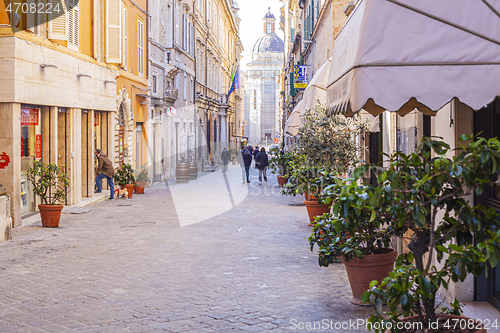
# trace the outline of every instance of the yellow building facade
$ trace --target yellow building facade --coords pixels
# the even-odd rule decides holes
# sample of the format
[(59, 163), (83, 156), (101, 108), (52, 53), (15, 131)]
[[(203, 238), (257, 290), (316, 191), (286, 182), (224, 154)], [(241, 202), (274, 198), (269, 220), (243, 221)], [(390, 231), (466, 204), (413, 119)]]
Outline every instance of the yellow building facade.
[[(54, 163), (64, 167), (71, 181), (71, 186), (65, 205), (74, 205), (94, 195), (95, 163), (93, 152), (98, 147), (116, 163), (123, 161), (136, 167), (147, 161), (147, 133), (142, 129), (149, 116), (145, 95), (148, 89), (146, 56), (147, 52), (146, 1), (98, 0), (79, 1), (67, 0), (14, 0), (0, 3), (0, 101), (0, 124), (3, 130), (0, 134), (0, 152), (9, 157), (9, 163), (0, 168), (0, 182), (10, 196), (13, 226), (21, 225), (21, 218), (37, 210), (39, 199), (35, 197), (24, 175), (27, 166), (35, 160)], [(65, 4), (58, 14), (48, 12), (49, 4), (52, 8), (58, 4)], [(36, 4), (37, 11), (28, 11), (32, 3)]]

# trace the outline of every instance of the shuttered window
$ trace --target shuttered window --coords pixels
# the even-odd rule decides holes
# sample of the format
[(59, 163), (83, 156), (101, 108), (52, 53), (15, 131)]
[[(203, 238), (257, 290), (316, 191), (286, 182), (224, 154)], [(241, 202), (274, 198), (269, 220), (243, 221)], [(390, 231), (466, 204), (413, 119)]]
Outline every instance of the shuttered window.
[[(47, 3), (50, 3), (52, 6), (52, 11), (48, 15), (49, 24), (48, 31), (48, 38), (54, 40), (61, 40), (68, 41), (68, 25), (67, 4), (67, 0), (47, 0)], [(61, 13), (57, 16), (57, 12)]]
[(37, 7), (37, 1), (35, 0), (27, 0), (26, 2), (28, 6), (27, 8), (28, 8), (26, 15), (27, 17), (27, 30), (32, 31), (30, 32), (35, 32), (35, 28), (36, 14), (35, 15), (36, 10), (34, 11), (33, 11), (29, 9), (33, 7), (31, 6), (35, 6), (36, 9)]
[(121, 29), (121, 12), (122, 14), (121, 5), (122, 4), (121, 0), (106, 0), (106, 62), (111, 63), (115, 63), (117, 64), (121, 63), (121, 57), (122, 53), (121, 48), (122, 47), (121, 42), (122, 38)]
[(68, 47), (78, 50), (79, 48), (79, 4), (78, 0), (67, 0), (69, 5), (68, 12)]
[(101, 52), (100, 53), (101, 43), (101, 30), (100, 32), (101, 24), (101, 18), (100, 20), (101, 15), (101, 11), (100, 0), (93, 0), (93, 22), (94, 26), (93, 33), (93, 39), (94, 43), (93, 50), (93, 54), (95, 59), (100, 60), (100, 56)]
[(128, 58), (127, 60), (128, 54), (128, 35), (127, 20), (128, 22), (127, 14), (127, 10), (128, 9), (124, 8), (123, 13), (123, 19), (122, 21), (123, 23), (122, 27), (123, 31), (123, 51), (122, 62), (124, 69), (129, 70), (127, 69), (128, 63)]
[(138, 37), (138, 72), (140, 76), (144, 76), (144, 26), (143, 22), (139, 20), (138, 23), (138, 29), (137, 33)]

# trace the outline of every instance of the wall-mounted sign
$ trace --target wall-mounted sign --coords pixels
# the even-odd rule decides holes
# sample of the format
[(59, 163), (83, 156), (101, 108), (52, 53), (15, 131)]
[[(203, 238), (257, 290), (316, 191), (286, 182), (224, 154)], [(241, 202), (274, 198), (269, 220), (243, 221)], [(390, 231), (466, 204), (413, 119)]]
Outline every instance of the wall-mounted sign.
[(35, 147), (35, 158), (41, 158), (42, 152), (42, 145), (41, 143), (42, 139), (42, 135), (40, 134), (36, 134)]
[(169, 107), (168, 109), (167, 107), (166, 114), (169, 116), (175, 116), (176, 114), (176, 109), (173, 107)]
[(39, 117), (40, 109), (36, 108), (21, 108), (21, 126), (35, 126), (39, 124)]
[(94, 126), (97, 127), (98, 127), (100, 122), (99, 118), (100, 118), (98, 113), (94, 113)]
[(307, 88), (307, 66), (303, 65), (295, 65), (294, 68), (294, 87), (297, 89), (303, 89)]
[(9, 165), (10, 161), (10, 157), (4, 152), (0, 153), (0, 169), (3, 169)]

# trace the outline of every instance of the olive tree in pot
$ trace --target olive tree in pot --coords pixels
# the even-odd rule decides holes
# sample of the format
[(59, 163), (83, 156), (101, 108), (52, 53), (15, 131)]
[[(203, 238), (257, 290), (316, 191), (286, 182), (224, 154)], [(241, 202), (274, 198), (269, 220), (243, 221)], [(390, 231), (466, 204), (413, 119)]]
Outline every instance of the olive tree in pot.
[[(397, 327), (401, 320), (419, 322), (425, 328), (436, 328), (435, 332), (455, 332), (454, 328), (461, 328), (447, 317), (439, 316), (435, 296), (440, 288), (447, 290), (450, 282), (464, 281), (468, 273), (479, 275), (490, 265), (495, 268), (500, 259), (500, 227), (495, 210), (474, 203), (468, 199), (471, 194), (481, 195), (486, 186), (493, 185), (498, 176), (500, 161), (500, 141), (495, 138), (489, 140), (464, 135), (460, 139), (464, 143), (458, 150), (453, 150), (443, 141), (425, 138), (414, 153), (408, 155), (398, 152), (390, 156), (390, 167), (378, 174), (378, 183), (367, 206), (375, 211), (375, 220), (383, 220), (387, 228), (399, 234), (410, 233), (409, 252), (398, 257), (394, 271), (381, 281), (372, 281), (370, 289), (363, 294), (362, 300), (371, 302), (375, 307), (376, 313), (368, 320), (378, 328), (385, 324), (384, 331), (390, 328), (390, 332), (405, 332)], [(480, 324), (463, 317), (459, 323), (467, 325), (471, 332), (483, 332)], [(459, 315), (460, 303), (455, 299), (447, 312)], [(390, 310), (384, 312), (382, 308), (384, 302)]]
[(133, 170), (130, 164), (122, 163), (120, 167), (118, 168), (116, 172), (115, 177), (117, 183), (122, 189), (127, 188), (128, 198), (132, 198), (133, 194), (135, 180), (135, 176), (134, 175)]
[(298, 140), (294, 148), (296, 152), (304, 157), (297, 165), (298, 174), (296, 178), (303, 184), (298, 187), (310, 198), (304, 201), (311, 219), (318, 214), (329, 211), (329, 207), (316, 200), (323, 188), (330, 183), (331, 177), (346, 177), (360, 161), (360, 157), (365, 148), (357, 142), (356, 138), (368, 131), (369, 125), (367, 121), (362, 121), (361, 116), (349, 117), (339, 114), (331, 114), (325, 105), (317, 103), (314, 110), (308, 110), (303, 117), (304, 122), (300, 127), (298, 133)]
[[(398, 234), (395, 229), (384, 227), (385, 219), (378, 219), (375, 208), (371, 204), (376, 198), (376, 190), (368, 185), (360, 185), (353, 179), (342, 179), (335, 177), (335, 184), (326, 187), (319, 201), (328, 204), (335, 202), (332, 208), (332, 212), (316, 217), (312, 235), (308, 238), (313, 252), (314, 245), (318, 245), (318, 261), (320, 266), (326, 266), (341, 259), (345, 266), (353, 294), (352, 303), (358, 305), (362, 305), (361, 295), (368, 289), (372, 280), (381, 280), (388, 276), (389, 272), (393, 270), (397, 254), (390, 246), (391, 237)], [(377, 209), (385, 210), (386, 207), (378, 207)]]
[(62, 211), (67, 194), (70, 183), (69, 179), (63, 170), (55, 164), (46, 164), (41, 161), (34, 160), (33, 166), (28, 166), (26, 173), (27, 178), (32, 184), (34, 193), (39, 196), (42, 203), (38, 205), (39, 210), (43, 227), (58, 227)]

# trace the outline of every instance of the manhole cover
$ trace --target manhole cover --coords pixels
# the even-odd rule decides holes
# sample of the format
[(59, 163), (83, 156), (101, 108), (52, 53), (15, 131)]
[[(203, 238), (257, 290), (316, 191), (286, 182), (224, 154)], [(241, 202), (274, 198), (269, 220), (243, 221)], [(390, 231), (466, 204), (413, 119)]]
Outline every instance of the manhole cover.
[(116, 206), (131, 206), (131, 204), (119, 204)]
[(289, 204), (289, 206), (305, 206), (305, 204), (303, 203), (293, 203)]

